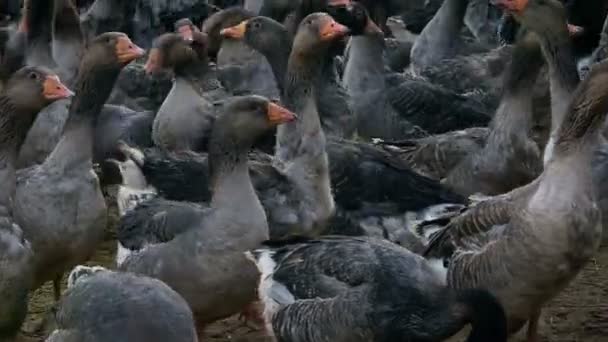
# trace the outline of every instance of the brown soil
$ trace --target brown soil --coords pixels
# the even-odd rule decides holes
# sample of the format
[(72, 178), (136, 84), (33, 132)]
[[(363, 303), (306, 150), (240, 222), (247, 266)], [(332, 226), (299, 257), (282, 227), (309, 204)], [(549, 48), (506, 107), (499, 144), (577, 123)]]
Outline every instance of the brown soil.
[[(542, 342), (608, 342), (608, 240), (603, 245), (596, 256), (572, 284), (557, 298), (550, 303), (543, 312), (543, 321), (540, 327), (540, 331), (543, 336)], [(238, 342), (250, 341), (255, 342), (263, 342), (267, 341), (262, 334), (246, 326), (235, 317), (217, 323), (208, 327), (205, 342), (233, 341)], [(31, 299), (28, 320), (24, 326), (24, 331), (32, 331), (34, 323), (40, 320), (51, 307), (53, 303), (53, 293), (51, 283), (35, 292)], [(105, 243), (101, 246), (89, 264), (113, 267), (115, 245), (113, 233), (110, 229)], [(26, 342), (43, 341), (44, 337), (24, 333), (19, 342)], [(110, 227), (115, 227), (116, 215), (115, 210), (111, 210)], [(525, 338), (517, 337), (512, 341), (525, 342)], [(53, 331), (50, 326), (46, 332)], [(110, 198), (109, 203), (113, 202)]]

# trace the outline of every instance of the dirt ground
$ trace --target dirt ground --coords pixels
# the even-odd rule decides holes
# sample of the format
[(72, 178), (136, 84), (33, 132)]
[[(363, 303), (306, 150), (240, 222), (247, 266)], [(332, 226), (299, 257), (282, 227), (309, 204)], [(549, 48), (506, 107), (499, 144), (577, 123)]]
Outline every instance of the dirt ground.
[[(544, 342), (608, 342), (608, 238), (604, 243), (596, 256), (572, 284), (557, 298), (550, 303), (544, 310), (540, 331)], [(235, 316), (208, 327), (205, 342), (231, 341), (238, 342), (268, 342), (261, 334), (242, 324)], [(28, 322), (23, 327), (23, 331), (32, 331), (34, 323), (40, 320), (51, 307), (53, 302), (53, 293), (51, 284), (47, 284), (33, 295), (30, 302)], [(115, 248), (114, 235), (111, 229), (115, 227), (116, 213), (112, 208), (110, 216), (110, 227), (106, 240), (89, 264), (113, 267)], [(44, 341), (44, 336), (24, 333), (18, 341), (23, 342)], [(517, 337), (511, 340), (517, 342), (524, 342), (525, 338)], [(47, 334), (52, 330), (52, 326), (47, 329)]]

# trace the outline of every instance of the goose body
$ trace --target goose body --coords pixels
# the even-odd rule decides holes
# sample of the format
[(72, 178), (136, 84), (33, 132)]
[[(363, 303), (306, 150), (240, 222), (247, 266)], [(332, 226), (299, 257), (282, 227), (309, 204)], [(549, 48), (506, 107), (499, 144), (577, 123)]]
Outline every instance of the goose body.
[(605, 77), (608, 69), (604, 68), (578, 87), (562, 125), (555, 155), (538, 179), (525, 186), (482, 202), (452, 222), (434, 238), (426, 252), (451, 254), (447, 275), (448, 286), (458, 288), (483, 287), (494, 293), (504, 306), (509, 322), (509, 333), (517, 332), (528, 321), (532, 322), (527, 333), (531, 340), (536, 338), (536, 321), (542, 306), (560, 292), (576, 275), (590, 259), (599, 246), (601, 231), (601, 216), (592, 175), (591, 161), (598, 142), (600, 124), (605, 116), (605, 91), (599, 86)]
[[(318, 240), (295, 242), (291, 244), (266, 247), (249, 253), (262, 273), (257, 295), (262, 303), (266, 329), (275, 339), (304, 342), (324, 340), (341, 341), (442, 341), (459, 331), (464, 323), (470, 322), (474, 327), (468, 341), (481, 341), (490, 336), (497, 341), (506, 341), (506, 326), (500, 305), (489, 295), (483, 291), (470, 290), (459, 293), (446, 290), (439, 276), (423, 258), (389, 242), (368, 238), (328, 237)], [(465, 310), (453, 310), (458, 306)]]
[(46, 340), (47, 342), (88, 341), (159, 341), (194, 342), (198, 341), (196, 334), (192, 312), (182, 297), (161, 281), (128, 273), (116, 272), (97, 266), (93, 267), (77, 266), (68, 276), (68, 289), (58, 308), (58, 326)]

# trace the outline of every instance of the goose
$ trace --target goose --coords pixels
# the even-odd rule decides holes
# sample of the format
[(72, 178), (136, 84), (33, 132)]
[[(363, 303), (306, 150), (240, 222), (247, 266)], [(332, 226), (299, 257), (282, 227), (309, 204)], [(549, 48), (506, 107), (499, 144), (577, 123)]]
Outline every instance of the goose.
[[(57, 72), (65, 81), (73, 88), (84, 47), (84, 40), (77, 11), (70, 0), (49, 1), (45, 2), (25, 0), (21, 23), (27, 31), (28, 44), (25, 52), (26, 65), (40, 65), (48, 67)], [(65, 124), (68, 119), (68, 108), (71, 100), (57, 101), (43, 111), (38, 117), (28, 134), (21, 150), (17, 164), (19, 168), (23, 168), (42, 163), (53, 150), (59, 141)]]
[(16, 181), (16, 167), (15, 162), (19, 148), (23, 142), (27, 131), (32, 125), (40, 110), (52, 102), (72, 95), (71, 91), (60, 81), (56, 74), (43, 67), (24, 67), (13, 74), (7, 82), (5, 87), (0, 93), (0, 161), (0, 182), (3, 190), (0, 199), (0, 271), (2, 278), (0, 285), (0, 295), (3, 299), (3, 303), (0, 309), (0, 341), (12, 341), (24, 321), (27, 312), (28, 294), (32, 284), (34, 272), (33, 261), (34, 256), (30, 242), (25, 236), (23, 231), (13, 218), (11, 204), (15, 195)]
[(528, 35), (518, 42), (513, 50), (510, 64), (506, 69), (505, 74), (502, 99), (492, 121), (491, 128), (483, 148), (470, 154), (459, 163), (447, 176), (442, 182), (457, 192), (465, 196), (480, 193), (486, 195), (498, 195), (527, 184), (535, 179), (542, 172), (542, 157), (538, 146), (531, 138), (531, 132), (533, 120), (533, 90), (538, 76), (543, 65), (543, 60), (540, 46), (536, 39)]
[[(608, 76), (608, 64), (600, 64), (576, 89), (556, 138), (553, 156), (545, 166), (543, 173), (532, 183), (502, 195), (480, 202), (468, 211), (454, 219), (432, 238), (424, 253), (427, 257), (449, 257), (446, 276), (448, 286), (459, 289), (475, 287), (487, 289), (497, 297), (505, 309), (510, 334), (517, 332), (528, 322), (528, 341), (539, 341), (537, 328), (542, 306), (564, 289), (590, 259), (599, 247), (601, 232), (601, 215), (597, 200), (597, 192), (592, 175), (592, 162), (595, 150), (600, 142), (600, 133), (608, 108), (608, 89), (604, 86)], [(530, 2), (530, 6), (543, 5)]]
[(442, 341), (458, 332), (467, 322), (473, 326), (467, 341), (506, 341), (506, 319), (502, 308), (495, 298), (486, 291), (473, 289), (455, 290), (447, 289), (440, 277), (426, 260), (404, 248), (383, 240), (367, 238), (329, 236), (314, 240), (295, 241), (291, 243), (273, 243), (248, 253), (249, 258), (255, 260), (261, 274), (257, 295), (263, 304), (263, 314), (266, 330), (269, 335), (280, 341), (308, 342), (319, 341), (354, 342), (365, 341)]
[[(119, 252), (117, 262), (120, 269), (150, 276), (164, 281), (186, 299), (194, 314), (198, 330), (201, 335), (206, 324), (239, 312), (254, 300), (255, 284), (258, 276), (256, 268), (241, 252), (254, 248), (269, 236), (266, 214), (253, 188), (247, 166), (247, 153), (255, 141), (274, 126), (295, 120), (295, 114), (271, 102), (266, 97), (252, 96), (229, 98), (215, 124), (210, 142), (209, 163), (210, 183), (213, 193), (209, 206), (180, 202), (172, 202), (156, 198), (145, 201), (127, 211), (118, 228)], [(181, 224), (162, 225), (163, 220), (174, 223), (180, 220)], [(141, 219), (146, 215), (154, 215), (146, 221)], [(127, 203), (126, 208), (132, 207)]]
[(540, 37), (542, 49), (549, 66), (549, 77), (551, 93), (551, 129), (548, 141), (544, 151), (543, 159), (544, 165), (551, 159), (555, 137), (561, 126), (574, 91), (579, 82), (579, 78), (576, 66), (569, 34), (566, 22), (566, 11), (561, 3), (553, 0), (542, 2), (524, 0), (517, 2), (507, 2), (497, 1), (497, 4), (504, 7), (514, 15), (515, 19), (521, 22), (525, 27), (534, 32)]
[(142, 341), (159, 342), (164, 341), (187, 342), (197, 342), (192, 312), (183, 298), (164, 283), (156, 279), (123, 272), (117, 272), (98, 266), (89, 267), (80, 265), (71, 270), (68, 279), (68, 289), (58, 308), (57, 315), (58, 326), (45, 341), (50, 342), (71, 342), (82, 341), (101, 342), (110, 340), (115, 341)]
[[(339, 79), (339, 76), (337, 68), (336, 55), (341, 54), (342, 46), (336, 42), (332, 47), (325, 59), (320, 77), (316, 81), (316, 86), (319, 90), (318, 104), (318, 108), (323, 111), (321, 117), (322, 124), (327, 134), (348, 139), (353, 137), (356, 132), (352, 110), (348, 102), (348, 95)], [(324, 12), (336, 15), (336, 20), (340, 21), (340, 18), (334, 13), (350, 1), (346, 0), (302, 0), (293, 14), (291, 21), (285, 23), (288, 33), (293, 37), (302, 19), (313, 12)]]
[(201, 132), (209, 131), (216, 115), (213, 105), (214, 100), (226, 97), (227, 93), (210, 72), (210, 68), (205, 54), (206, 34), (195, 32), (192, 41), (187, 41), (179, 33), (167, 33), (157, 38), (152, 48), (145, 69), (150, 73), (157, 72), (161, 69), (171, 68), (175, 76), (173, 86), (157, 113), (153, 123), (152, 136), (156, 146), (169, 151), (198, 151), (205, 150), (206, 142), (196, 138), (201, 136)]
[(93, 137), (96, 118), (109, 94), (120, 71), (126, 64), (143, 55), (143, 50), (136, 46), (124, 33), (109, 32), (101, 35), (91, 42), (83, 57), (76, 84), (76, 95), (71, 103), (69, 118), (60, 141), (43, 164), (19, 171), (17, 175), (16, 193), (13, 203), (14, 220), (22, 227), (25, 236), (31, 243), (34, 253), (35, 275), (32, 289), (36, 289), (49, 280), (53, 280), (56, 300), (60, 297), (59, 283), (64, 272), (78, 264), (86, 261), (94, 252), (103, 235), (106, 223), (106, 205), (100, 190), (98, 179), (92, 169)]
[[(383, 62), (384, 42), (383, 34), (367, 14), (363, 6), (352, 4), (353, 17), (361, 17), (362, 24), (365, 28), (363, 34), (351, 37), (348, 46), (346, 57), (346, 64), (342, 81), (350, 97), (352, 108), (358, 122), (358, 135), (364, 137), (370, 137), (388, 140), (403, 139), (402, 133), (407, 131), (406, 126), (417, 125), (429, 133), (443, 133), (449, 130), (457, 130), (477, 126), (486, 126), (490, 119), (490, 115), (478, 109), (481, 105), (476, 106), (472, 103), (459, 103), (456, 99), (445, 96), (445, 102), (439, 91), (430, 91), (431, 101), (423, 97), (427, 94), (415, 81), (402, 83), (397, 87), (387, 88), (384, 74), (385, 66)], [(449, 110), (446, 106), (438, 108), (430, 103), (450, 103)], [(400, 121), (401, 117), (412, 123), (404, 126)], [(446, 122), (446, 126), (436, 124), (441, 121)], [(452, 118), (451, 126), (447, 121)], [(419, 102), (420, 97), (425, 99)], [(398, 106), (392, 105), (397, 102)]]
[(251, 49), (241, 42), (232, 40), (228, 37), (223, 37), (218, 34), (223, 28), (236, 24), (242, 20), (251, 17), (252, 13), (246, 11), (241, 7), (231, 7), (214, 14), (203, 23), (202, 31), (210, 36), (210, 53), (217, 45), (217, 63), (220, 79), (228, 91), (236, 95), (249, 94), (256, 94), (272, 98), (279, 98), (279, 93), (274, 78), (270, 77), (271, 73), (269, 64), (259, 53)]

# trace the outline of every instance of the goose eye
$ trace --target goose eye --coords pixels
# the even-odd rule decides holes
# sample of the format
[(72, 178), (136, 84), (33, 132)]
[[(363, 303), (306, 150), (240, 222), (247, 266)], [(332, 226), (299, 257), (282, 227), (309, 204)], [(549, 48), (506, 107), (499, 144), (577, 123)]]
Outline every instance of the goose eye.
[(258, 22), (254, 22), (253, 25), (254, 28), (259, 29), (261, 26), (262, 25)]
[(34, 80), (38, 80), (39, 78), (38, 74), (34, 72), (30, 72), (28, 76), (30, 79)]

